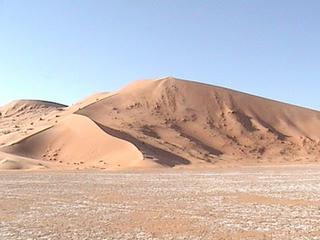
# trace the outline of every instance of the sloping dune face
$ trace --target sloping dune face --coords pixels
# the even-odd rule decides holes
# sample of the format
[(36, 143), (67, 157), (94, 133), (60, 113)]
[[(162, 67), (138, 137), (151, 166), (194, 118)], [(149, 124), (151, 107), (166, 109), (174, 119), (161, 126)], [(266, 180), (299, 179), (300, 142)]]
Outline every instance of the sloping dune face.
[(100, 93), (96, 93), (91, 95), (80, 101), (73, 104), (66, 109), (69, 112), (74, 112), (92, 104), (101, 100), (113, 94), (114, 93), (102, 92)]
[(46, 110), (54, 109), (63, 108), (67, 106), (61, 104), (52, 102), (37, 100), (16, 100), (18, 101), (13, 101), (6, 105), (0, 108), (0, 115), (6, 117), (7, 117), (20, 114), (24, 114), (33, 113), (40, 109), (48, 109)]
[(101, 130), (96, 124), (86, 117), (72, 114), (66, 117), (60, 123), (40, 132), (21, 140), (14, 144), (2, 149), (8, 153), (12, 153), (17, 155), (35, 159), (40, 159), (48, 163), (51, 163), (51, 167), (64, 169), (85, 168), (113, 168), (143, 166), (146, 162), (142, 162), (143, 157), (139, 150), (132, 144), (126, 141), (114, 137)]
[(51, 102), (35, 100), (18, 100), (10, 103), (0, 108), (0, 146), (13, 142), (21, 138), (25, 137), (53, 124), (59, 116), (61, 112), (63, 112), (66, 106), (61, 104)]
[(100, 125), (105, 131), (124, 136), (131, 141), (143, 152), (144, 156), (166, 165), (159, 151), (172, 152), (177, 160), (173, 165), (186, 165), (193, 166), (200, 165), (207, 166), (213, 163), (220, 164), (266, 163), (317, 161), (320, 155), (320, 116), (319, 112), (254, 96), (219, 87), (171, 78), (166, 78), (154, 81), (141, 81), (133, 83), (110, 96), (78, 111), (77, 113), (89, 117)]

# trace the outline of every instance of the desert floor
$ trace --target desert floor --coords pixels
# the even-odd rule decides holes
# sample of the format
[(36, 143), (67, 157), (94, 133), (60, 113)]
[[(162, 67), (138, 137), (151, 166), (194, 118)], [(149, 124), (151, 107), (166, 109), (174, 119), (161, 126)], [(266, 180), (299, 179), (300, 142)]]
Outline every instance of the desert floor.
[(320, 239), (320, 166), (292, 166), (290, 167), (249, 167), (234, 171), (230, 170), (210, 172), (201, 171), (185, 172), (174, 171), (164, 172), (125, 173), (91, 172), (52, 172), (48, 171), (26, 172), (0, 172), (0, 239), (194, 239)]

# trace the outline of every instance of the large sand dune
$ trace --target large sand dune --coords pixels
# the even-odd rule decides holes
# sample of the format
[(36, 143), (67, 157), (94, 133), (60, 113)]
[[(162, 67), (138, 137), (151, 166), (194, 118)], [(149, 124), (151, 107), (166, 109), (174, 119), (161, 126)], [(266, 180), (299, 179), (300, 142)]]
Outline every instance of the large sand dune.
[(317, 162), (320, 156), (320, 112), (247, 94), (224, 88), (167, 77), (157, 80), (137, 81), (113, 93), (95, 94), (69, 107), (53, 103), (34, 101), (19, 101), (1, 108), (0, 126), (2, 131), (0, 137), (1, 151), (49, 163), (48, 168), (70, 169), (75, 168), (125, 169), (134, 167), (147, 168), (153, 167), (200, 168), (256, 164), (281, 164)]
[(192, 165), (231, 164), (247, 164), (295, 161), (317, 160), (319, 156), (320, 124), (320, 113), (315, 111), (254, 96), (223, 88), (171, 78), (166, 78), (155, 81), (140, 81), (123, 88), (114, 95), (89, 106), (77, 112), (89, 117), (100, 124), (125, 132), (149, 144), (173, 153), (191, 161)]

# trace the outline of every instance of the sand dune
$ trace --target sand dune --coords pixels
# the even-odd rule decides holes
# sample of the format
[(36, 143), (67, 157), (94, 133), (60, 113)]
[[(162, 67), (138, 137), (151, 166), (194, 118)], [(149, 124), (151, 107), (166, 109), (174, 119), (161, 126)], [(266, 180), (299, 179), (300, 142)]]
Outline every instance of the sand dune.
[(281, 164), (317, 162), (320, 155), (320, 112), (251, 95), (220, 87), (167, 77), (155, 80), (136, 81), (113, 93), (103, 93), (95, 94), (69, 107), (59, 104), (40, 101), (22, 101), (14, 102), (1, 108), (0, 124), (1, 128), (0, 138), (1, 150), (14, 155), (41, 160), (49, 164), (47, 168), (69, 169), (82, 168), (123, 169), (135, 167), (144, 168), (164, 167), (187, 168), (202, 168), (258, 164)]
[(68, 106), (62, 104), (51, 102), (36, 100), (16, 100), (0, 108), (0, 146), (9, 145), (22, 139), (32, 135), (47, 128), (57, 124), (66, 117), (69, 116), (76, 111), (110, 95), (113, 93), (98, 93), (90, 96), (68, 107)]
[(49, 168), (49, 164), (44, 161), (41, 161), (23, 157), (15, 155), (16, 154), (11, 154), (0, 152), (0, 170), (30, 170), (45, 169)]
[(13, 101), (6, 105), (0, 108), (0, 116), (7, 117), (14, 115), (24, 114), (29, 113), (33, 113), (38, 109), (54, 109), (63, 108), (67, 106), (62, 104), (57, 103), (39, 100), (15, 100), (17, 101)]
[(10, 103), (0, 108), (0, 146), (10, 144), (18, 140), (27, 136), (35, 133), (47, 127), (51, 126), (55, 123), (66, 106), (61, 104), (51, 102), (35, 100), (18, 100)]
[(264, 163), (284, 161), (295, 161), (301, 159), (317, 160), (319, 153), (320, 127), (320, 113), (315, 111), (250, 95), (219, 87), (171, 78), (166, 78), (155, 81), (138, 81), (122, 89), (115, 95), (84, 108), (76, 113), (87, 116), (102, 125), (125, 132), (151, 145), (166, 150), (191, 161), (192, 165), (207, 165), (211, 163), (221, 164), (254, 163), (260, 162)]
[(59, 168), (97, 168), (132, 167), (136, 165), (140, 166), (147, 165), (147, 161), (143, 161), (143, 157), (139, 150), (132, 144), (128, 142), (111, 136), (100, 129), (96, 124), (86, 117), (72, 114), (64, 119), (58, 124), (40, 132), (19, 141), (7, 147), (3, 148), (3, 151), (16, 154), (20, 156), (24, 156), (29, 158), (40, 159), (50, 162), (56, 162)]

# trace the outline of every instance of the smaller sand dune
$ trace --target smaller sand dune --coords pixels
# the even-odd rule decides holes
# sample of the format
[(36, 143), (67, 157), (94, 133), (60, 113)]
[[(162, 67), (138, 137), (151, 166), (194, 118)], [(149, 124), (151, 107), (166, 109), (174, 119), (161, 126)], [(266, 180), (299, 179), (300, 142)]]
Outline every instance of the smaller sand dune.
[(20, 156), (36, 159), (40, 159), (52, 163), (54, 168), (56, 167), (60, 169), (77, 168), (81, 169), (88, 168), (110, 169), (113, 168), (125, 168), (139, 166), (148, 166), (148, 161), (144, 161), (142, 153), (131, 143), (117, 138), (110, 135), (101, 130), (93, 121), (86, 117), (72, 114), (66, 117), (58, 124), (50, 128), (19, 141), (10, 146), (4, 147), (4, 151), (16, 154)]
[(18, 140), (42, 130), (44, 128), (54, 125), (60, 118), (61, 114), (65, 112), (66, 106), (61, 104), (52, 102), (35, 100), (16, 100), (0, 108), (0, 146), (7, 145)]
[(67, 106), (57, 103), (47, 101), (35, 100), (17, 100), (11, 102), (4, 106), (0, 108), (0, 116), (10, 116), (21, 113), (32, 112), (36, 111), (38, 109), (54, 109), (63, 108)]
[(48, 168), (48, 167), (46, 163), (42, 161), (31, 159), (26, 158), (1, 152), (0, 153), (0, 170), (29, 170), (44, 169)]

